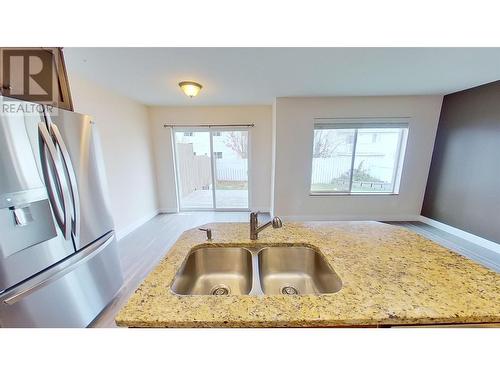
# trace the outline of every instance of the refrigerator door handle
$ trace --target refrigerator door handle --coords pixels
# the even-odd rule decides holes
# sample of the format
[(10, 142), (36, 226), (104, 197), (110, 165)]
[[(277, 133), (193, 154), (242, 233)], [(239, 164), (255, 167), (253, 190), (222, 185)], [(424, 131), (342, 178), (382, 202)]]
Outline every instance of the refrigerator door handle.
[(49, 126), (52, 133), (55, 139), (55, 142), (61, 153), (62, 157), (62, 162), (69, 180), (69, 186), (73, 205), (72, 229), (73, 239), (75, 243), (75, 247), (79, 249), (80, 225), (80, 201), (76, 176), (68, 151), (57, 125), (51, 122)]
[(8, 305), (12, 305), (29, 295), (49, 284), (57, 280), (77, 268), (82, 264), (88, 261), (105, 249), (114, 239), (114, 232), (112, 231), (82, 250), (59, 262), (51, 268), (16, 286), (0, 294), (0, 302)]
[[(57, 151), (44, 122), (40, 122), (38, 128), (41, 139), (41, 150), (42, 164), (46, 177), (50, 181), (46, 181), (48, 194), (58, 225), (62, 231), (65, 239), (67, 240), (71, 239), (70, 216), (69, 208), (70, 204), (68, 194), (67, 187), (63, 180), (64, 173)], [(46, 149), (47, 149), (53, 164), (56, 173), (52, 173), (48, 164)], [(54, 190), (59, 189), (62, 200), (62, 207), (56, 191)], [(55, 178), (57, 186), (55, 186), (51, 178)]]

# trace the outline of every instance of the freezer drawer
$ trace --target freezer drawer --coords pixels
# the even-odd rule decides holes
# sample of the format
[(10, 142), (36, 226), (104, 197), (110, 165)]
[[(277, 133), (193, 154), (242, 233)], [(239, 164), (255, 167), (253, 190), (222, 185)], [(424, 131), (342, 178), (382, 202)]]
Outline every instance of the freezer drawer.
[(58, 269), (50, 269), (18, 286), (9, 292), (0, 295), (0, 327), (87, 327), (102, 310), (113, 298), (120, 288), (123, 281), (114, 233), (110, 233), (100, 240), (77, 253), (60, 265)]

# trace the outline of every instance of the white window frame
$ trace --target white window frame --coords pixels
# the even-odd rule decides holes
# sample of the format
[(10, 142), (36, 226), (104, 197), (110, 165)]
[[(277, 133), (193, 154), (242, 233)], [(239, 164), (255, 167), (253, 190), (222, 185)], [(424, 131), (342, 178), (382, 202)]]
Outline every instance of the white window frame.
[[(355, 129), (353, 148), (351, 158), (351, 162), (349, 191), (342, 192), (328, 191), (312, 191), (313, 156), (314, 150), (314, 141), (312, 142), (311, 159), (311, 164), (309, 183), (309, 196), (356, 196), (365, 195), (369, 196), (386, 195), (398, 195), (399, 193), (408, 137), (410, 126), (410, 118), (406, 117), (402, 118), (392, 118), (314, 118), (313, 135), (314, 140), (314, 130), (343, 129)], [(398, 142), (397, 157), (393, 170), (392, 185), (392, 191), (388, 192), (352, 192), (354, 161), (356, 156), (356, 152), (358, 129), (377, 128), (383, 129), (394, 128), (403, 129)]]

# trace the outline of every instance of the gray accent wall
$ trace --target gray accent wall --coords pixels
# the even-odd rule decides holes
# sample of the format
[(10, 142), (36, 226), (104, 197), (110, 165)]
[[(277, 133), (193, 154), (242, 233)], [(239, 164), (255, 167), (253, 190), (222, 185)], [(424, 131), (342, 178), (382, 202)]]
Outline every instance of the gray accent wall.
[(422, 215), (500, 244), (500, 80), (492, 83), (448, 95), (444, 97), (426, 191), (422, 209)]

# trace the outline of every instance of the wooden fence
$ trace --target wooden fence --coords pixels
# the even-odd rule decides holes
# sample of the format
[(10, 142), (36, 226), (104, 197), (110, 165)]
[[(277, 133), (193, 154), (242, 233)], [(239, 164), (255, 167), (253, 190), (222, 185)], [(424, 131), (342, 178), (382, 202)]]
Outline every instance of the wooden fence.
[(176, 145), (178, 158), (179, 180), (179, 184), (182, 197), (184, 197), (196, 190), (208, 190), (212, 182), (211, 179), (211, 165), (209, 156), (203, 155), (195, 155), (193, 151), (193, 144), (186, 144), (178, 143)]
[(248, 168), (247, 159), (217, 159), (216, 161), (217, 181), (248, 181)]
[(332, 158), (313, 158), (312, 179), (312, 184), (330, 184), (334, 178), (336, 179), (346, 172), (350, 171), (351, 165), (351, 156), (339, 156), (334, 159)]

